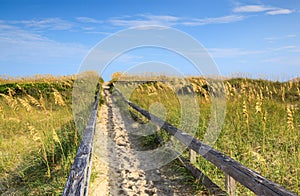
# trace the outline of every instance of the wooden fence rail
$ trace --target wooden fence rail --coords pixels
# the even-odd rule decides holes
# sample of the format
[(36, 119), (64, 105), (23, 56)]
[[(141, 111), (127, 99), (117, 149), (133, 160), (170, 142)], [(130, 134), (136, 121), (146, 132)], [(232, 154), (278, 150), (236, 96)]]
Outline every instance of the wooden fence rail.
[(98, 90), (91, 114), (87, 125), (84, 131), (82, 136), (82, 140), (78, 149), (72, 166), (69, 175), (63, 192), (63, 196), (68, 196), (72, 195), (80, 196), (84, 196), (88, 195), (88, 190), (91, 172), (92, 162), (93, 140), (97, 118), (97, 114), (99, 102), (100, 85), (98, 83)]
[[(122, 99), (130, 106), (151, 121), (158, 125), (163, 125), (162, 129), (166, 130), (168, 133), (176, 138), (190, 149), (194, 151), (216, 166), (224, 172), (225, 174), (234, 179), (247, 188), (253, 192), (258, 195), (268, 195), (272, 196), (279, 195), (296, 196), (296, 194), (289, 191), (285, 189), (281, 186), (273, 182), (241, 164), (230, 157), (222, 153), (193, 137), (166, 122), (154, 115), (143, 109), (126, 99), (120, 91), (120, 90), (115, 87), (115, 89)], [(203, 153), (200, 152), (207, 152)]]

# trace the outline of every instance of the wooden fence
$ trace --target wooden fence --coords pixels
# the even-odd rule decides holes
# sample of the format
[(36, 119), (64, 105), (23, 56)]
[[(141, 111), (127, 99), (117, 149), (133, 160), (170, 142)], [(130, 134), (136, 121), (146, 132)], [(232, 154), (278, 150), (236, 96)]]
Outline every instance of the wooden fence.
[[(130, 106), (145, 117), (158, 125), (163, 125), (161, 128), (167, 131), (171, 135), (178, 139), (182, 143), (186, 145), (191, 151), (197, 153), (223, 171), (226, 175), (227, 193), (233, 195), (234, 195), (234, 181), (238, 182), (256, 194), (259, 195), (275, 196), (280, 195), (295, 196), (296, 194), (289, 191), (285, 189), (281, 186), (273, 182), (241, 164), (230, 157), (222, 153), (193, 137), (175, 127), (136, 105), (128, 100), (124, 97), (120, 90), (115, 87), (115, 89), (122, 99)], [(206, 152), (205, 154), (201, 154), (200, 152)]]
[(88, 195), (88, 190), (91, 172), (92, 162), (93, 140), (97, 118), (97, 114), (99, 102), (100, 85), (98, 85), (98, 89), (95, 102), (94, 101), (93, 109), (90, 116), (88, 123), (84, 131), (82, 136), (82, 140), (78, 149), (72, 166), (69, 175), (63, 192), (63, 196), (75, 195), (78, 196), (84, 196)]

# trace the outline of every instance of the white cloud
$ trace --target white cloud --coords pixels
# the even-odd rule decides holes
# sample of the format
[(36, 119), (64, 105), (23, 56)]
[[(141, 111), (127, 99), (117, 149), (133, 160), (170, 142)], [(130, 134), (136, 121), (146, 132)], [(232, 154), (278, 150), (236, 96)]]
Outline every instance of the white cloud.
[(275, 58), (270, 58), (264, 59), (260, 62), (265, 63), (277, 63), (282, 61), (282, 58), (281, 57), (277, 57)]
[[(272, 57), (260, 60), (262, 61), (260, 62), (267, 63), (271, 63), (272, 66), (277, 65), (277, 66), (281, 66), (283, 69), (283, 71), (289, 70), (291, 74), (295, 74), (299, 75), (300, 73), (298, 68), (299, 66), (299, 60), (300, 62), (299, 56), (288, 56), (290, 57), (285, 56), (281, 56), (281, 57)], [(290, 70), (295, 69), (292, 71)], [(289, 69), (286, 68), (289, 67)]]
[(198, 18), (189, 18), (177, 17), (166, 15), (139, 15), (134, 17), (127, 16), (120, 18), (116, 18), (108, 20), (109, 23), (115, 26), (124, 26), (128, 27), (137, 26), (156, 25), (161, 26), (173, 26), (177, 25), (192, 26), (198, 26), (210, 24), (219, 24), (230, 23), (240, 21), (245, 19), (246, 17), (245, 16), (235, 15), (221, 16), (223, 17), (205, 18), (202, 19)]
[(239, 48), (212, 48), (208, 49), (208, 52), (215, 58), (234, 58), (242, 56), (256, 55), (263, 54), (271, 54), (275, 52), (281, 51), (290, 52), (297, 52), (297, 46), (292, 45), (288, 45), (286, 46), (275, 48), (270, 48), (263, 50), (250, 50)]
[(240, 21), (245, 19), (245, 16), (235, 15), (228, 15), (230, 16), (225, 16), (212, 18), (196, 19), (194, 19), (190, 21), (186, 21), (181, 23), (182, 25), (191, 26), (198, 26), (210, 24), (219, 24), (230, 23)]
[(58, 64), (60, 65), (66, 62), (76, 61), (79, 65), (81, 60), (88, 51), (88, 48), (84, 47), (83, 45), (71, 43), (61, 43), (47, 38), (38, 34), (27, 31), (14, 26), (9, 25), (0, 23), (0, 58), (1, 62), (12, 62), (21, 64), (31, 64), (33, 65), (38, 64), (42, 65), (49, 64)]
[(107, 35), (112, 35), (113, 33), (106, 32), (100, 31), (88, 31), (84, 33), (91, 34), (95, 34), (104, 35), (109, 36)]
[(9, 42), (13, 43), (22, 42), (29, 40), (36, 41), (41, 41), (45, 39), (41, 36), (37, 34), (32, 34), (13, 26), (1, 23), (0, 24), (0, 41), (3, 42)]
[(165, 21), (169, 22), (173, 21), (177, 21), (181, 19), (178, 17), (167, 15), (141, 15), (139, 16), (144, 16), (144, 17), (149, 19), (150, 20)]
[(238, 13), (249, 13), (262, 12), (266, 12), (267, 15), (276, 15), (285, 14), (289, 14), (293, 13), (293, 11), (289, 9), (286, 9), (273, 7), (262, 5), (245, 5), (247, 6), (242, 6), (234, 8), (233, 11), (233, 12)]
[(82, 30), (88, 31), (92, 31), (96, 29), (95, 27), (89, 26), (87, 27), (81, 27)]
[(263, 39), (269, 42), (269, 43), (273, 43), (277, 41), (282, 40), (295, 38), (298, 36), (294, 34), (288, 34), (288, 35), (277, 37), (267, 37)]
[(99, 24), (103, 23), (103, 21), (88, 17), (77, 17), (76, 20), (83, 23), (94, 23)]
[(241, 56), (249, 55), (260, 54), (264, 53), (264, 51), (258, 50), (247, 50), (239, 48), (211, 48), (207, 50), (209, 51), (209, 53), (215, 58), (235, 58)]
[(71, 29), (74, 25), (73, 23), (59, 18), (46, 18), (48, 19), (34, 20), (30, 20), (12, 21), (6, 21), (10, 24), (21, 24), (25, 26), (25, 27), (42, 30), (42, 29), (53, 30), (66, 30)]
[(272, 15), (278, 15), (285, 14), (289, 14), (293, 13), (293, 11), (288, 9), (279, 9), (277, 10), (269, 11), (265, 14)]
[[(100, 20), (88, 17), (76, 17), (74, 22), (61, 19), (62, 18), (55, 18), (39, 19), (27, 20), (5, 21), (0, 21), (0, 24), (14, 25), (24, 29), (37, 30), (37, 31), (46, 30), (76, 30), (80, 29), (88, 32), (92, 31), (97, 32), (100, 30), (94, 25), (99, 24), (108, 24), (114, 26), (124, 27), (143, 26), (174, 26), (178, 25), (187, 26), (198, 26), (210, 24), (222, 24), (235, 22), (243, 20), (247, 17), (246, 16), (238, 15), (230, 15), (218, 17), (198, 18), (192, 18), (178, 17), (170, 15), (161, 15), (141, 14), (131, 16), (126, 16), (111, 18), (107, 20)], [(83, 26), (84, 23), (88, 24), (87, 26)]]
[(287, 45), (289, 46), (285, 46), (277, 48), (270, 48), (271, 51), (279, 51), (293, 49), (297, 48), (297, 46), (291, 45)]
[(246, 6), (242, 6), (234, 8), (233, 12), (262, 12), (267, 11), (275, 9), (274, 8), (261, 5), (248, 5)]
[(142, 20), (134, 20), (118, 19), (112, 19), (108, 21), (110, 22), (108, 23), (110, 23), (115, 26), (131, 27), (135, 26), (150, 25), (161, 25), (165, 26), (166, 25), (171, 26), (170, 24), (166, 24), (159, 21)]
[(180, 20), (180, 18), (172, 16), (166, 15), (139, 15), (134, 17), (127, 16), (120, 18), (116, 18), (108, 20), (108, 22), (115, 26), (128, 26), (126, 27), (139, 26), (153, 25), (164, 26), (171, 26), (175, 25), (178, 20)]

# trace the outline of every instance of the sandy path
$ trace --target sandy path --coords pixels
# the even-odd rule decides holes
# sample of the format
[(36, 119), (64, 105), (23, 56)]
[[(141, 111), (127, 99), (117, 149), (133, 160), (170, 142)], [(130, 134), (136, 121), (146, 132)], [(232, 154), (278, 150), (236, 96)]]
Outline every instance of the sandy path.
[(137, 127), (133, 124), (128, 124), (127, 118), (131, 118), (125, 113), (120, 111), (115, 102), (115, 97), (105, 90), (106, 104), (103, 105), (99, 113), (99, 121), (96, 129), (94, 145), (95, 145), (94, 150), (95, 155), (93, 159), (93, 168), (91, 184), (89, 190), (89, 195), (111, 195), (115, 196), (120, 195), (136, 196), (140, 195), (144, 196), (151, 195), (183, 195), (181, 196), (195, 195), (196, 189), (194, 179), (185, 177), (179, 170), (179, 168), (182, 172), (182, 167), (178, 166), (178, 162), (174, 161), (162, 167), (156, 169), (146, 170), (142, 169), (140, 157), (135, 154), (136, 150), (141, 149), (139, 142), (138, 143), (139, 138), (130, 134)]

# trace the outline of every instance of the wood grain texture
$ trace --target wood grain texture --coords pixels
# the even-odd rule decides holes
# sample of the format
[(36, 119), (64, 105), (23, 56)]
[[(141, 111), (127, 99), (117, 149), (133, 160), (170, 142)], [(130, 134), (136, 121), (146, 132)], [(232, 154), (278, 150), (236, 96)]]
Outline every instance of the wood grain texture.
[(226, 174), (225, 177), (225, 187), (227, 192), (229, 196), (235, 196), (236, 194), (235, 195), (236, 187), (236, 183), (234, 179), (230, 176)]

